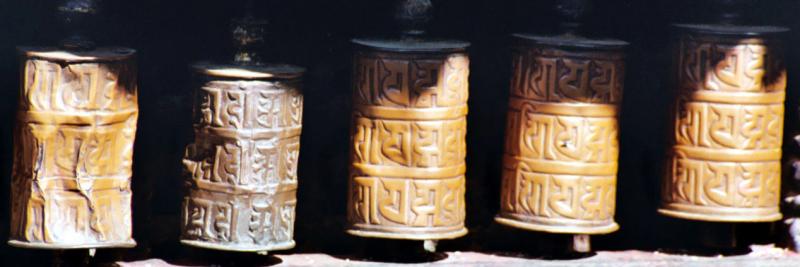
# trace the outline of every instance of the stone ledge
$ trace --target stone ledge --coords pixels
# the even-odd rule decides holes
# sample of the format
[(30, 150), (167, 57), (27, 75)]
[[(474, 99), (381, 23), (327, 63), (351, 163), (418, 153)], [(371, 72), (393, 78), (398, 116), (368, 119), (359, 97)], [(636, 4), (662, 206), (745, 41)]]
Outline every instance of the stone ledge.
[[(278, 266), (501, 266), (505, 267), (524, 266), (687, 266), (735, 266), (739, 267), (786, 266), (800, 266), (800, 254), (770, 245), (757, 245), (751, 247), (752, 252), (746, 255), (730, 256), (701, 256), (683, 255), (633, 250), (621, 251), (601, 251), (590, 257), (570, 260), (551, 260), (526, 258), (480, 252), (446, 252), (446, 258), (434, 262), (414, 263), (393, 263), (352, 260), (343, 256), (333, 256), (319, 253), (275, 255), (272, 261), (263, 264), (274, 264)], [(214, 264), (197, 262), (191, 263), (169, 263), (161, 259), (149, 259), (141, 261), (125, 262), (118, 262), (119, 266), (128, 267), (191, 266), (208, 265)]]

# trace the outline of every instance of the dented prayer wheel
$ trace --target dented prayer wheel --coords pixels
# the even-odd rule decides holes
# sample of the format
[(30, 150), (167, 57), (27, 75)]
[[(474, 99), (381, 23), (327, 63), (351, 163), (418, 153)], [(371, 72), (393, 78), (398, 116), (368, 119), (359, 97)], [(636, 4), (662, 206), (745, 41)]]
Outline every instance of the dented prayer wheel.
[(193, 67), (201, 77), (201, 84), (196, 90), (194, 106), (194, 124), (195, 140), (187, 147), (184, 159), (186, 192), (182, 212), (181, 243), (193, 246), (220, 250), (261, 252), (294, 248), (293, 231), (294, 227), (297, 183), (297, 170), (302, 122), (303, 98), (300, 88), (303, 68), (287, 65), (237, 66), (198, 64)]
[(628, 44), (622, 41), (606, 39), (590, 39), (573, 36), (540, 36), (516, 34), (513, 51), (511, 91), (508, 109), (501, 192), (501, 209), (495, 220), (502, 224), (522, 229), (555, 233), (590, 234), (603, 234), (615, 231), (618, 227), (614, 220), (618, 158), (618, 115), (622, 97), (624, 74), (624, 47)]
[(347, 232), (357, 236), (396, 239), (421, 240), (449, 239), (462, 236), (468, 232), (464, 225), (465, 209), (465, 186), (466, 124), (468, 89), (469, 60), (465, 50), (469, 43), (452, 41), (430, 41), (414, 39), (381, 40), (371, 39), (355, 39), (358, 49), (354, 57), (354, 83), (351, 134), (349, 191), (347, 215), (349, 226)]
[(676, 66), (675, 75), (676, 80), (669, 159), (662, 185), (662, 205), (658, 212), (668, 216), (685, 219), (719, 222), (761, 222), (778, 220), (782, 217), (779, 211), (782, 137), (786, 80), (786, 72), (783, 60), (783, 50), (779, 37), (786, 28), (721, 25), (675, 25), (678, 34), (674, 41)]
[[(182, 207), (181, 242), (186, 245), (219, 250), (266, 253), (272, 250), (292, 249), (296, 244), (293, 240), (298, 179), (297, 172), (302, 124), (303, 99), (301, 79), (305, 69), (292, 65), (260, 62), (268, 22), (249, 15), (232, 21), (231, 30), (235, 51), (232, 64), (199, 63), (192, 66), (200, 80), (195, 91), (194, 108), (194, 142), (187, 146), (183, 162), (185, 173), (185, 193)], [(245, 10), (249, 13), (253, 6), (251, 1)]]
[(131, 171), (133, 147), (138, 114), (135, 51), (124, 48), (100, 48), (83, 51), (66, 51), (60, 48), (21, 48), (22, 80), (19, 105), (14, 135), (14, 161), (12, 173), (10, 245), (19, 247), (53, 249), (120, 247), (132, 247), (136, 244), (131, 236)]

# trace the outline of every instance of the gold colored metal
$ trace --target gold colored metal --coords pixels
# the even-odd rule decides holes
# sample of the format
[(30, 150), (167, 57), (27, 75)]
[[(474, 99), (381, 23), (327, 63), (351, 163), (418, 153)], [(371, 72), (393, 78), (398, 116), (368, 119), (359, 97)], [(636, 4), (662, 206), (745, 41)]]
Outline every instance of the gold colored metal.
[(781, 216), (778, 205), (780, 196), (781, 151), (786, 80), (782, 48), (775, 34), (786, 31), (782, 28), (696, 25), (678, 25), (684, 33), (677, 40), (677, 93), (673, 110), (673, 135), (667, 172), (663, 179), (661, 214), (684, 219), (725, 222), (759, 222), (780, 220)]
[(516, 35), (518, 42), (513, 51), (513, 57), (511, 94), (507, 119), (505, 153), (503, 163), (501, 210), (495, 220), (502, 224), (523, 229), (556, 233), (591, 234), (605, 234), (617, 230), (618, 226), (614, 221), (618, 149), (618, 111), (622, 96), (624, 73), (624, 59), (622, 49), (627, 43), (612, 40), (598, 41), (569, 37), (544, 37)]
[(302, 122), (303, 98), (300, 88), (300, 80), (303, 70), (297, 67), (280, 65), (253, 67), (198, 64), (194, 68), (203, 78), (203, 85), (197, 89), (194, 110), (195, 142), (187, 146), (184, 161), (187, 194), (183, 201), (181, 242), (188, 245), (219, 250), (261, 252), (294, 248), (295, 244), (293, 237), (297, 183), (297, 170)]
[(123, 48), (103, 48), (82, 52), (70, 52), (45, 48), (21, 48), (22, 80), (19, 106), (14, 134), (14, 162), (12, 174), (12, 192), (10, 245), (18, 247), (50, 249), (121, 247), (132, 247), (136, 244), (131, 237), (131, 169), (133, 148), (138, 114), (135, 51)]
[(364, 237), (417, 240), (451, 239), (465, 235), (467, 231), (464, 225), (465, 211), (465, 187), (466, 123), (468, 88), (469, 60), (463, 49), (430, 51), (426, 52), (398, 51), (396, 47), (380, 48), (381, 44), (362, 44), (362, 49), (355, 54), (354, 65), (353, 120), (351, 130), (351, 161), (348, 204), (348, 233)]

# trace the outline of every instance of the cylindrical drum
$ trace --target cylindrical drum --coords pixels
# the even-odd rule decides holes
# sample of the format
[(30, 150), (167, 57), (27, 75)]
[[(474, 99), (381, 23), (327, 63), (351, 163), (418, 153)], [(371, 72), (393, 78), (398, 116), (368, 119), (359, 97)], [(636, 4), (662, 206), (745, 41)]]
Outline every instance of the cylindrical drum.
[(131, 236), (131, 170), (133, 147), (138, 113), (135, 51), (124, 48), (100, 48), (90, 51), (72, 52), (43, 48), (21, 48), (22, 80), (16, 126), (14, 132), (14, 161), (12, 173), (10, 246), (55, 249), (116, 247), (134, 247), (135, 243)]
[(619, 227), (614, 221), (618, 149), (618, 113), (622, 95), (624, 72), (624, 48), (628, 43), (616, 40), (599, 40), (556, 36), (552, 37), (525, 35), (515, 35), (516, 44), (513, 51), (511, 90), (507, 119), (505, 150), (503, 164), (500, 213), (495, 219), (499, 223), (523, 229), (556, 233), (602, 234), (616, 231)]
[(188, 245), (219, 250), (264, 252), (272, 250), (291, 249), (295, 244), (293, 238), (297, 183), (297, 169), (302, 121), (303, 99), (300, 80), (303, 68), (285, 65), (270, 65), (254, 67), (196, 64), (194, 68), (202, 78), (201, 85), (196, 90), (194, 104), (194, 123), (195, 141), (187, 146), (184, 160), (186, 193), (182, 207), (181, 242)]
[(348, 233), (359, 236), (396, 239), (427, 240), (456, 238), (466, 234), (465, 221), (465, 187), (466, 123), (468, 88), (469, 60), (465, 50), (468, 44), (463, 42), (406, 40), (373, 40), (359, 39), (354, 41), (359, 48), (354, 57), (354, 81), (348, 209)]
[(782, 136), (786, 79), (782, 48), (777, 36), (787, 29), (774, 27), (721, 26), (707, 25), (677, 25), (678, 36), (674, 43), (676, 62), (675, 85), (676, 93), (674, 101), (669, 161), (662, 185), (662, 204), (659, 212), (665, 215), (684, 219), (725, 222), (754, 222), (779, 220), (781, 215), (779, 210)]

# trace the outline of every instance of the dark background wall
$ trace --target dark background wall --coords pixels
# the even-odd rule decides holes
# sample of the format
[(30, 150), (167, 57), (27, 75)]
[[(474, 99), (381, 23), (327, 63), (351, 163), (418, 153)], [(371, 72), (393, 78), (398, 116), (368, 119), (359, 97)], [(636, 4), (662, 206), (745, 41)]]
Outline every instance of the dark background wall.
[[(230, 54), (229, 19), (242, 13), (240, 1), (154, 0), (105, 0), (102, 22), (96, 25), (96, 40), (101, 44), (126, 46), (138, 49), (140, 102), (140, 115), (134, 153), (134, 238), (141, 244), (137, 249), (101, 251), (99, 257), (134, 259), (146, 257), (178, 258), (201, 255), (177, 244), (181, 195), (181, 157), (185, 146), (191, 139), (191, 74), (187, 66), (194, 61), (210, 59), (228, 60)], [(364, 240), (344, 234), (350, 99), (350, 37), (386, 34), (391, 28), (388, 0), (296, 0), (292, 1), (257, 1), (255, 13), (273, 21), (269, 59), (306, 67), (304, 126), (301, 143), (296, 234), (297, 247), (289, 252), (320, 252), (336, 254), (356, 254), (365, 249)], [(630, 41), (622, 116), (621, 151), (616, 219), (622, 227), (618, 232), (594, 238), (595, 249), (657, 249), (699, 252), (697, 235), (720, 227), (665, 218), (656, 214), (667, 119), (670, 22), (708, 20), (711, 9), (694, 0), (595, 0), (595, 11), (588, 26), (593, 34)], [(468, 133), (467, 212), (468, 237), (440, 243), (441, 250), (521, 251), (536, 254), (556, 246), (557, 237), (513, 230), (492, 223), (499, 204), (500, 166), (510, 70), (509, 35), (514, 32), (550, 33), (558, 24), (548, 1), (504, 0), (436, 0), (436, 19), (431, 31), (433, 35), (472, 41)], [(54, 0), (1, 0), (0, 5), (0, 197), (0, 240), (7, 240), (9, 193), (13, 118), (17, 103), (19, 68), (15, 45), (52, 45), (62, 37), (54, 23)], [(751, 12), (758, 23), (798, 27), (800, 21), (791, 16), (800, 10), (800, 2), (788, 0), (763, 1)], [(789, 75), (786, 137), (797, 128), (796, 103), (798, 83), (794, 69), (800, 59), (798, 34), (790, 34), (787, 39)], [(778, 241), (779, 229), (768, 223), (741, 227), (740, 241), (765, 243)], [(11, 248), (1, 244), (0, 258), (39, 260), (51, 257), (52, 253)], [(794, 145), (786, 142), (787, 153), (793, 153)]]

